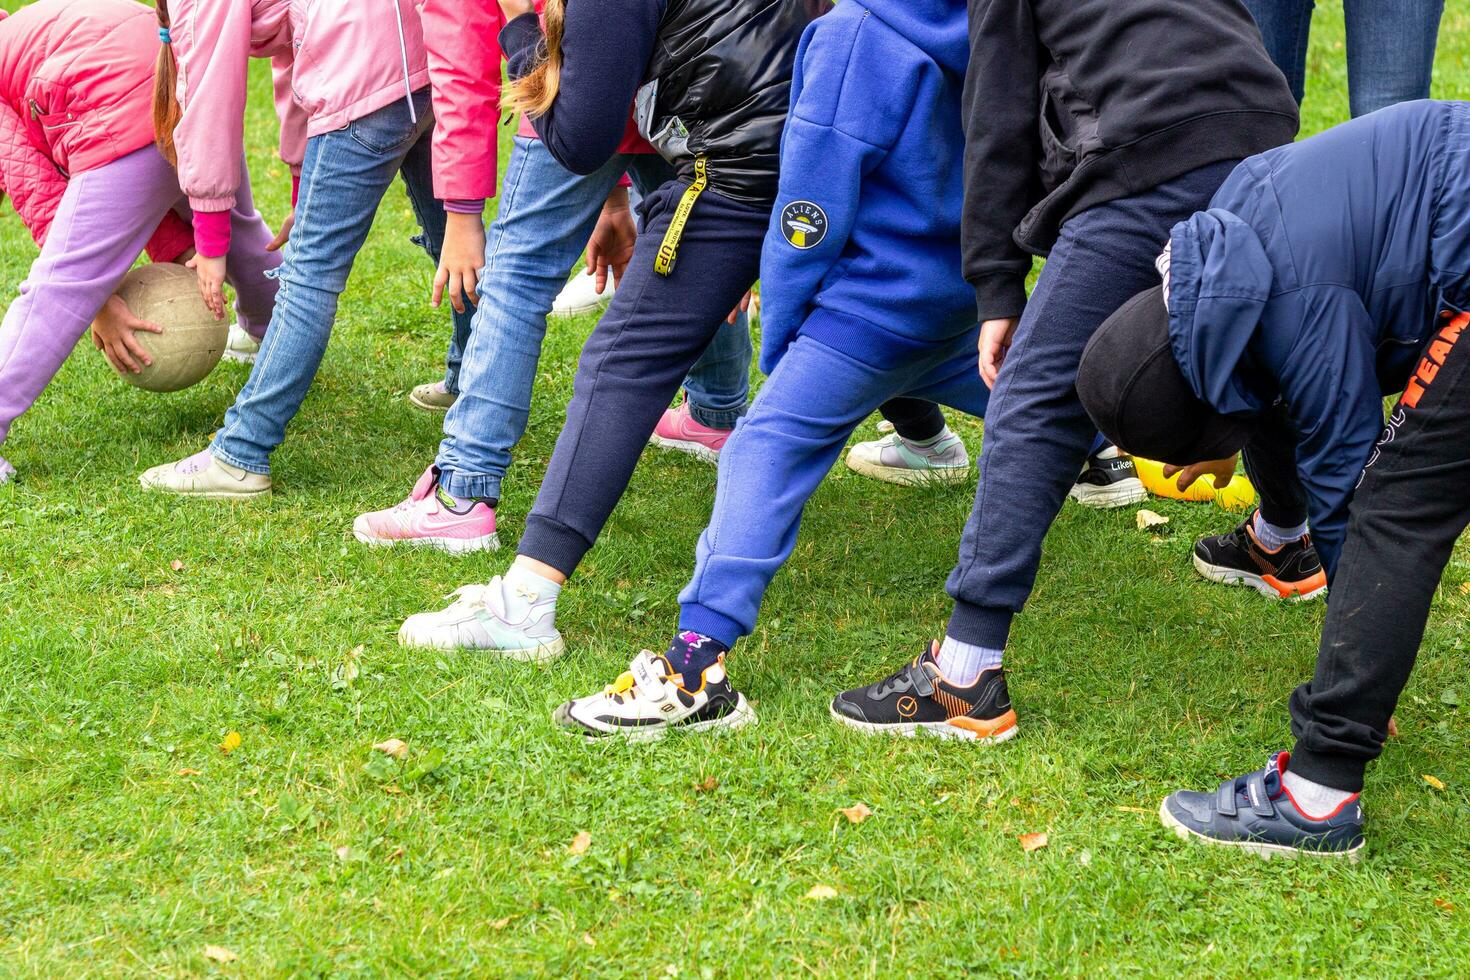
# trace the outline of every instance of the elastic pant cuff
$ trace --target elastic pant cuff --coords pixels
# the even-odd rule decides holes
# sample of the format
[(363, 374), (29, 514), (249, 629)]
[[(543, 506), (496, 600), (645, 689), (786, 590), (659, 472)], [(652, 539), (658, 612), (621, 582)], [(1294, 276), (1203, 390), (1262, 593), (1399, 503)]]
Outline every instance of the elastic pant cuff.
[(972, 605), (961, 600), (956, 600), (947, 628), (947, 635), (965, 643), (993, 649), (1004, 649), (1007, 645), (1010, 626), (1015, 613), (1008, 609)]
[(1292, 750), (1288, 764), (1288, 770), (1306, 779), (1343, 792), (1359, 792), (1363, 789), (1364, 775), (1368, 760), (1360, 757), (1333, 753), (1315, 752), (1298, 742)]
[(725, 430), (732, 430), (738, 421), (745, 413), (744, 407), (735, 410), (715, 411), (705, 409), (691, 401), (690, 406), (690, 413), (696, 422), (710, 428)]
[(698, 603), (681, 604), (679, 623), (679, 629), (693, 631), (712, 638), (728, 649), (733, 648), (736, 642), (747, 634), (748, 630), (740, 623), (726, 615)]
[(569, 577), (574, 573), (581, 560), (594, 543), (570, 527), (545, 517), (533, 513), (527, 517), (525, 527), (517, 549), (518, 554), (547, 564)]
[(257, 475), (270, 475), (269, 463), (263, 464), (247, 462), (229, 452), (221, 447), (217, 438), (210, 444), (210, 453), (216, 458), (235, 467)]
[(462, 474), (446, 468), (441, 465), (440, 484), (446, 492), (460, 499), (482, 498), (499, 500), (502, 480), (499, 476), (475, 474)]

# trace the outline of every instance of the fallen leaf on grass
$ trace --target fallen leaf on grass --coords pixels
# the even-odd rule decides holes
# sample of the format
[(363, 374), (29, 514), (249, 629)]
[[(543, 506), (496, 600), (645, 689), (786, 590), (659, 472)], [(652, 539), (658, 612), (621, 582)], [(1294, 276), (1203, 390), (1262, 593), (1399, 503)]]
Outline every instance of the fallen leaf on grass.
[(568, 846), (568, 852), (574, 855), (579, 855), (584, 853), (590, 848), (592, 841), (591, 833), (584, 830), (578, 832), (574, 837)]
[(1142, 531), (1168, 524), (1169, 518), (1147, 509), (1140, 509), (1136, 515), (1136, 523), (1138, 530)]
[(1399, 730), (1395, 716), (1391, 716), (1388, 723), (1388, 733), (1389, 737), (1399, 737)]
[(1120, 805), (1115, 808), (1120, 811), (1139, 814), (1150, 815), (1154, 814), (1156, 811), (1145, 808)]
[(719, 784), (718, 780), (714, 776), (710, 776), (699, 782), (693, 784), (692, 788), (697, 793), (706, 792), (710, 792), (718, 788)]
[(1436, 777), (1431, 775), (1426, 774), (1422, 776), (1425, 783), (1437, 791), (1443, 791), (1446, 787), (1444, 782)]
[(393, 758), (401, 761), (408, 755), (408, 744), (400, 739), (392, 738), (381, 742), (373, 744), (372, 748)]
[(1470, 594), (1470, 581), (1466, 581), (1468, 582), (1461, 583), (1459, 587), (1460, 592), (1466, 594)]
[(820, 884), (814, 886), (808, 891), (804, 897), (811, 900), (827, 900), (835, 898), (838, 896), (836, 889), (828, 885)]
[(597, 945), (596, 940), (592, 937), (590, 933), (584, 933), (582, 936), (582, 942), (590, 947), (594, 947)]
[(345, 862), (349, 860), (352, 856), (350, 847), (345, 845), (335, 848), (334, 853), (338, 859)]
[(184, 768), (179, 770), (177, 774), (182, 777), (189, 777), (201, 775), (201, 771), (193, 768)]
[(1049, 843), (1048, 834), (1044, 832), (1019, 835), (1019, 839), (1022, 850), (1027, 853), (1046, 847)]
[(226, 734), (221, 742), (218, 746), (222, 753), (228, 755), (241, 746), (242, 742), (242, 737), (238, 731), (232, 730)]
[(512, 917), (505, 917), (489, 923), (492, 929), (497, 931), (505, 929), (512, 921)]
[(219, 963), (230, 963), (238, 960), (238, 955), (232, 951), (224, 947), (216, 945), (206, 945), (203, 951), (203, 955), (207, 958)]
[(183, 570), (184, 566), (183, 561), (176, 559), (170, 563), (170, 567), (173, 571), (178, 572)]
[(1453, 913), (1456, 907), (1453, 902), (1442, 898), (1435, 898), (1433, 901), (1435, 906), (1448, 913)]
[(872, 810), (865, 804), (860, 802), (850, 807), (844, 808), (839, 808), (839, 812), (841, 812), (851, 824), (860, 824), (872, 815)]

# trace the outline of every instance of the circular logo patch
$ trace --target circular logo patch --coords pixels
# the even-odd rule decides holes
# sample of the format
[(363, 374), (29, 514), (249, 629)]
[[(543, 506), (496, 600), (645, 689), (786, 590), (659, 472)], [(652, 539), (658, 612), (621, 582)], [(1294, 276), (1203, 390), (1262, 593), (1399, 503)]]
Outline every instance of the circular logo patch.
[(806, 250), (816, 246), (824, 239), (828, 228), (828, 218), (821, 207), (809, 201), (795, 201), (785, 207), (781, 215), (781, 230), (788, 243), (798, 249)]
[(916, 714), (918, 707), (917, 701), (912, 697), (907, 695), (900, 698), (896, 705), (898, 711), (901, 716), (907, 718), (912, 717)]

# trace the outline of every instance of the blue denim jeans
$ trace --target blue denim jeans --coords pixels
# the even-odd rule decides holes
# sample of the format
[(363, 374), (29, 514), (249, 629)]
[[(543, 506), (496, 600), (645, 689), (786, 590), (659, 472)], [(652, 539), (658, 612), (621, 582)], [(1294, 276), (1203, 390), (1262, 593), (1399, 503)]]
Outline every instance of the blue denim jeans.
[[(437, 262), (445, 227), (443, 207), (433, 196), (430, 148), (434, 122), (427, 88), (415, 94), (416, 123), (405, 100), (399, 100), (340, 129), (308, 139), (294, 224), (277, 276), (279, 287), (272, 318), (251, 373), (211, 445), (214, 456), (253, 473), (269, 473), (269, 455), (282, 441), (288, 424), (299, 410), (318, 369), (334, 325), (339, 298), (383, 198), (396, 176), (402, 176), (429, 255)], [(470, 330), (471, 313), (454, 316), (455, 348), (450, 360), (456, 361)]]
[[(1346, 30), (1350, 109), (1355, 117), (1401, 102), (1428, 98), (1443, 0), (1343, 0)], [(1268, 54), (1285, 76), (1298, 103), (1303, 99), (1310, 23), (1314, 0), (1244, 0), (1262, 32)]]
[[(486, 260), (479, 283), (479, 300), (461, 372), (459, 397), (447, 415), (437, 461), (443, 486), (455, 496), (499, 498), (501, 482), (511, 462), (511, 450), (525, 432), (548, 313), (582, 252), (605, 200), (626, 171), (640, 195), (649, 193), (674, 176), (668, 164), (654, 154), (618, 154), (594, 174), (579, 177), (560, 166), (540, 141), (516, 136), (505, 176), (498, 212), (488, 234)], [(694, 417), (707, 426), (730, 429), (746, 409), (752, 348), (745, 316), (721, 327), (684, 383)]]

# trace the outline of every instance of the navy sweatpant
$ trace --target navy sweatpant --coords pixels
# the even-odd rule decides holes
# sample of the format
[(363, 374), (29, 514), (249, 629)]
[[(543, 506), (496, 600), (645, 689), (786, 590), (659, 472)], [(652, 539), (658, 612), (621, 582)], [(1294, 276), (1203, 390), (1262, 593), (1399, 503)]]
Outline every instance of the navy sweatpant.
[(1082, 351), (1095, 330), (1131, 296), (1160, 282), (1154, 263), (1175, 224), (1205, 207), (1237, 161), (1209, 164), (1144, 193), (1095, 206), (1065, 221), (1025, 310), (992, 392), (979, 464), (979, 484), (972, 514), (965, 528), (958, 561), (946, 584), (955, 604), (947, 633), (959, 640), (997, 649), (1005, 647), (1012, 617), (1022, 608), (1035, 582), (1044, 536), (1061, 508), (1094, 439), (1095, 429), (1076, 395), (1075, 380)]
[(946, 405), (979, 417), (985, 414), (989, 393), (975, 366), (978, 327), (928, 351), (887, 368), (876, 368), (809, 336), (799, 336), (783, 356), (721, 452), (717, 492), (710, 523), (699, 539), (693, 577), (681, 594), (680, 627), (712, 636), (728, 647), (753, 630), (765, 589), (793, 550), (804, 505), (835, 462), (854, 429), (886, 400), (900, 394)]
[(570, 576), (594, 542), (627, 486), (648, 438), (687, 374), (726, 317), (758, 277), (761, 248), (771, 208), (737, 202), (707, 189), (697, 200), (685, 227), (672, 274), (666, 277), (653, 270), (654, 260), (686, 183), (674, 181), (662, 186), (641, 203), (643, 221), (633, 257), (614, 297), (581, 352), (566, 419), (518, 547), (518, 553), (543, 562)]

